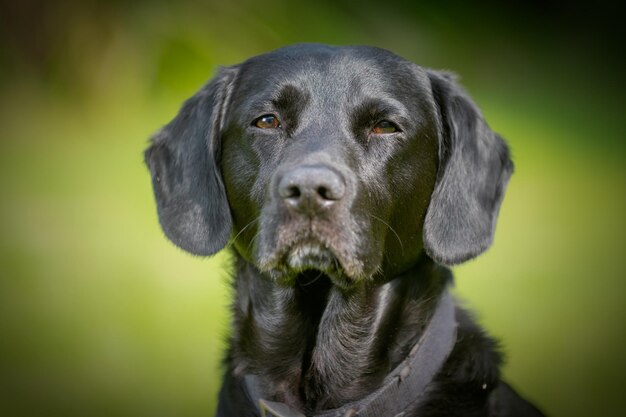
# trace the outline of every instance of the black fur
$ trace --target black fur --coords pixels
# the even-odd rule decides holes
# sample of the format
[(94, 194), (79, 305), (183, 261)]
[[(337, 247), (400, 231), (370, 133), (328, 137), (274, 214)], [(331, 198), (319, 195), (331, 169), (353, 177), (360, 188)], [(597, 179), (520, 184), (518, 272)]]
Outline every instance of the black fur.
[(175, 244), (192, 253), (199, 255), (211, 255), (223, 248), (229, 239), (232, 227), (229, 207), (217, 159), (220, 142), (219, 132), (234, 74), (232, 70), (222, 70), (212, 81), (186, 102), (177, 117), (152, 138), (153, 145), (145, 152), (145, 160), (150, 169), (161, 224), (166, 234)]
[[(449, 74), (423, 69), (387, 51), (368, 47), (332, 47), (321, 45), (297, 45), (256, 57), (225, 70), (185, 104), (179, 115), (156, 135), (145, 156), (152, 174), (160, 221), (168, 237), (182, 248), (199, 255), (211, 255), (231, 241), (236, 261), (232, 332), (218, 416), (257, 416), (241, 382), (246, 374), (256, 375), (265, 399), (283, 402), (306, 413), (337, 407), (373, 392), (418, 340), (443, 289), (452, 281), (447, 266), (471, 259), (486, 250), (491, 243), (498, 211), (512, 167), (505, 141), (489, 129), (476, 105)], [(499, 380), (501, 359), (495, 344), (461, 309), (457, 309), (458, 338), (451, 356), (427, 390), (426, 400), (405, 415), (424, 416), (535, 416), (542, 415)]]

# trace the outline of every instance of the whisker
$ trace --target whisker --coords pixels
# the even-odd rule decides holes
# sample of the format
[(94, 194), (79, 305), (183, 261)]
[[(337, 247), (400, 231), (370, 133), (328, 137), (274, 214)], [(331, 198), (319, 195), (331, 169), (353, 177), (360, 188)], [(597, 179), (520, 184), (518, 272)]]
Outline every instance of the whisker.
[(228, 242), (227, 247), (230, 248), (234, 243), (239, 236), (249, 227), (256, 222), (259, 221), (260, 217), (258, 217), (252, 220), (247, 224)]
[(258, 231), (252, 238), (249, 243), (247, 247), (247, 250), (250, 251), (255, 241), (256, 240), (260, 237), (260, 233)]
[(320, 271), (320, 273), (314, 278), (310, 281), (309, 282), (300, 284), (300, 286), (305, 287), (303, 286), (308, 286), (316, 282), (323, 274), (324, 273)]
[(382, 219), (372, 214), (370, 214), (371, 217), (379, 221), (385, 225), (393, 232), (397, 239), (400, 245), (402, 254), (404, 255), (404, 250), (402, 241), (397, 232), (386, 222)]

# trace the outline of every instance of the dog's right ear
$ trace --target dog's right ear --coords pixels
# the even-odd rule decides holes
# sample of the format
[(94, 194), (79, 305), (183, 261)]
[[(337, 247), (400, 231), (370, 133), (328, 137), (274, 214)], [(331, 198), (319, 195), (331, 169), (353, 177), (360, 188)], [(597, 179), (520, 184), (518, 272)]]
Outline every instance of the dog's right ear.
[(185, 102), (177, 116), (150, 139), (152, 144), (145, 152), (145, 161), (150, 170), (160, 223), (167, 237), (179, 247), (196, 255), (212, 255), (224, 247), (229, 239), (232, 228), (232, 220), (223, 182), (220, 174), (219, 161), (221, 127), (235, 76), (237, 72), (237, 68), (226, 68), (220, 70), (216, 76), (196, 94)]

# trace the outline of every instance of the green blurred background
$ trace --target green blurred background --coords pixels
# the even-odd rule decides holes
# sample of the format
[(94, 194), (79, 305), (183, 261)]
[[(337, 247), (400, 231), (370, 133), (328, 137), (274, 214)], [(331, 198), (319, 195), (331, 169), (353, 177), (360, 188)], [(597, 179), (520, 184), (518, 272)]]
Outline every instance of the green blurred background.
[(624, 84), (618, 10), (603, 2), (583, 6), (568, 2), (505, 3), (490, 7), (454, 1), (398, 2), (320, 1), (300, 4), (286, 0), (193, 3), (188, 1), (0, 1), (0, 416), (210, 416), (215, 408), (228, 325), (228, 256), (223, 253), (209, 260), (187, 255), (166, 241), (158, 225), (148, 174), (141, 157), (149, 136), (174, 116), (183, 100), (199, 88), (221, 65), (235, 64), (252, 55), (297, 42), (380, 45), (424, 66), (454, 70), (479, 104), (491, 126), (509, 140), (517, 166), (503, 205), (494, 246), (486, 255), (456, 269), (457, 292), (492, 334), (502, 339), (509, 358), (504, 373), (514, 386), (553, 416), (623, 416), (626, 381), (625, 335), (625, 208)]

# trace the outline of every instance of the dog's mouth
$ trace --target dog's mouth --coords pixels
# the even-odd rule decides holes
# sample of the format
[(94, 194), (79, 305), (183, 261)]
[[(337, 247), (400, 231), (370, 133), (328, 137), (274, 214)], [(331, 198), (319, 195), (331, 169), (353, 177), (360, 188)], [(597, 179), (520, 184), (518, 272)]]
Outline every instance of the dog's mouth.
[(334, 212), (330, 215), (313, 218), (294, 214), (271, 205), (263, 208), (258, 238), (254, 245), (253, 258), (256, 266), (280, 285), (293, 286), (298, 280), (298, 275), (309, 270), (314, 276), (318, 272), (328, 277), (333, 285), (348, 290), (371, 278), (376, 274), (381, 263), (382, 252), (370, 243), (378, 241), (372, 237), (372, 228), (356, 214), (346, 209), (345, 212)]
[(334, 272), (340, 270), (340, 264), (337, 258), (330, 249), (313, 240), (308, 240), (291, 246), (285, 253), (284, 262), (286, 266), (294, 271), (302, 271), (310, 269), (317, 269), (323, 272)]
[(353, 260), (342, 255), (341, 251), (334, 249), (322, 239), (308, 238), (284, 245), (271, 256), (271, 260), (262, 265), (262, 269), (271, 274), (278, 283), (291, 286), (295, 284), (299, 276), (305, 273), (319, 273), (329, 277), (334, 284), (344, 288), (352, 287), (359, 276)]

